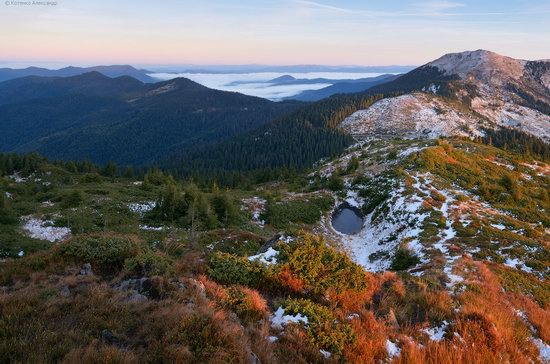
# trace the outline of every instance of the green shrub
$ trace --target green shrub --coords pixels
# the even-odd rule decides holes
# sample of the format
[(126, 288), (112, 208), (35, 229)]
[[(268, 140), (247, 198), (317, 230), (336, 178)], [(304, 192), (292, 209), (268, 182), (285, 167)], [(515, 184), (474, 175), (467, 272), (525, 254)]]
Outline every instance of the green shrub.
[(69, 208), (78, 207), (83, 201), (83, 197), (82, 192), (78, 190), (75, 190), (70, 193), (64, 196), (63, 196), (61, 204), (62, 209), (63, 208)]
[(125, 271), (130, 275), (145, 276), (160, 276), (167, 275), (173, 272), (173, 261), (168, 257), (151, 251), (147, 251), (125, 260), (124, 267)]
[(16, 213), (9, 207), (4, 197), (4, 192), (0, 190), (0, 224), (10, 225), (14, 225), (17, 224), (18, 220)]
[(531, 297), (542, 307), (547, 307), (550, 302), (550, 291), (547, 283), (538, 279), (534, 275), (508, 268), (498, 267), (495, 270), (501, 282), (502, 287), (507, 291), (514, 292), (518, 292)]
[(125, 260), (138, 254), (140, 250), (139, 244), (132, 238), (124, 236), (104, 235), (86, 235), (75, 237), (68, 242), (62, 245), (60, 249), (62, 254), (83, 263), (90, 263), (95, 265), (102, 269), (113, 269), (122, 268)]
[(396, 253), (390, 267), (390, 270), (395, 271), (403, 271), (415, 266), (420, 263), (420, 259), (417, 256), (407, 249), (400, 248)]
[(349, 324), (340, 323), (334, 316), (330, 310), (326, 307), (306, 299), (288, 299), (283, 304), (286, 315), (295, 315), (299, 314), (307, 316), (308, 320), (306, 327), (310, 342), (320, 348), (336, 354), (341, 354), (345, 346), (355, 341), (355, 336)]
[(294, 200), (278, 203), (272, 200), (268, 202), (267, 209), (267, 222), (276, 228), (282, 229), (287, 227), (291, 223), (315, 224), (319, 221), (323, 212), (330, 210), (333, 204), (333, 198), (328, 196), (324, 196), (322, 197), (317, 197), (306, 200)]
[(83, 181), (85, 183), (101, 183), (102, 181), (102, 179), (100, 175), (96, 173), (88, 173), (84, 176)]
[(326, 185), (330, 190), (335, 191), (341, 191), (345, 188), (343, 179), (339, 176), (337, 172), (336, 171), (332, 173), (332, 174), (327, 181)]
[(362, 290), (366, 288), (365, 272), (362, 267), (356, 264), (344, 253), (337, 250), (333, 247), (328, 245), (322, 236), (304, 233), (293, 242), (279, 245), (280, 251), (278, 258), (278, 264), (274, 269), (280, 272), (289, 272), (305, 284), (305, 289), (317, 294), (321, 295), (330, 289), (338, 293), (347, 290)]
[(359, 159), (355, 156), (355, 155), (351, 157), (348, 163), (346, 171), (348, 174), (351, 173), (355, 172), (358, 169), (360, 165)]
[(210, 276), (217, 281), (224, 284), (239, 284), (254, 287), (258, 287), (265, 275), (266, 269), (262, 264), (257, 262), (248, 260), (246, 257), (241, 257), (226, 253), (216, 252), (211, 257), (209, 263), (208, 272)]

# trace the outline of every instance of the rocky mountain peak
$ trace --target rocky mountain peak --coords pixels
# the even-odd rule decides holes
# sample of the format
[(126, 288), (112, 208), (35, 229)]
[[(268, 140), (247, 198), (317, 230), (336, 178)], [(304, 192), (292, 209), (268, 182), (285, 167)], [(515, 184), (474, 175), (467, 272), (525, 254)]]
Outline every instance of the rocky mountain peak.
[(453, 53), (447, 54), (436, 60), (427, 64), (427, 66), (437, 67), (447, 75), (457, 75), (464, 79), (472, 77), (482, 80), (490, 80), (495, 81), (496, 74), (502, 79), (519, 79), (523, 75), (525, 66), (527, 61), (512, 58), (500, 55), (496, 53), (484, 50), (476, 50), (457, 53)]

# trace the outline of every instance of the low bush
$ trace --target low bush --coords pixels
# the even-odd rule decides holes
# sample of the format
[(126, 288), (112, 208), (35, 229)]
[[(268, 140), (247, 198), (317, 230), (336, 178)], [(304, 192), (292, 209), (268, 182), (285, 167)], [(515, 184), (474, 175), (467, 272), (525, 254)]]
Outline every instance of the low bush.
[(329, 196), (323, 196), (321, 197), (315, 197), (308, 200), (294, 200), (282, 202), (276, 202), (272, 200), (268, 202), (266, 215), (267, 219), (267, 222), (276, 228), (286, 228), (291, 223), (315, 224), (320, 220), (322, 213), (331, 209), (333, 205), (333, 199)]
[(195, 311), (187, 313), (180, 318), (176, 327), (165, 333), (162, 344), (159, 348), (163, 353), (161, 362), (184, 363), (249, 363), (250, 359), (246, 344), (246, 335), (243, 328), (238, 324), (230, 320), (226, 312), (209, 308), (199, 308)]
[(122, 268), (126, 259), (136, 256), (141, 251), (141, 246), (135, 238), (127, 236), (117, 235), (93, 234), (95, 235), (84, 235), (75, 237), (60, 247), (61, 252), (64, 256), (72, 258), (82, 263), (90, 263), (95, 266), (101, 271), (113, 271)]
[(495, 271), (499, 279), (501, 284), (506, 291), (513, 292), (517, 292), (533, 298), (541, 307), (546, 307), (550, 302), (550, 291), (546, 282), (542, 282), (533, 275), (512, 269), (500, 267), (495, 267)]
[(305, 327), (311, 342), (319, 348), (335, 354), (342, 354), (345, 346), (351, 344), (355, 341), (355, 337), (351, 328), (348, 324), (341, 323), (336, 319), (331, 311), (326, 307), (306, 299), (287, 299), (282, 306), (285, 310), (285, 314), (294, 316), (298, 314), (307, 316), (308, 321)]
[(238, 284), (253, 287), (258, 287), (265, 276), (266, 272), (266, 268), (260, 263), (254, 261), (250, 261), (245, 257), (241, 257), (226, 253), (217, 252), (212, 255), (209, 261), (208, 273), (210, 277), (219, 282), (225, 284)]
[(415, 266), (420, 263), (420, 259), (412, 252), (408, 249), (400, 248), (396, 253), (390, 266), (390, 270), (395, 271), (403, 271)]
[[(279, 264), (274, 268), (281, 279), (284, 275), (289, 276), (295, 281), (302, 282), (304, 289), (318, 295), (323, 295), (329, 290), (337, 293), (347, 290), (364, 290), (367, 286), (365, 272), (362, 267), (356, 264), (344, 253), (329, 245), (327, 241), (321, 236), (306, 233), (302, 233), (294, 242), (279, 245), (280, 251), (278, 258)], [(284, 283), (283, 279), (278, 281)]]
[(125, 260), (124, 265), (125, 270), (128, 275), (143, 276), (162, 276), (167, 275), (173, 272), (173, 262), (169, 257), (152, 251), (147, 251)]
[(268, 309), (266, 300), (261, 295), (258, 291), (246, 287), (238, 286), (237, 287), (233, 286), (227, 290), (228, 295), (227, 302), (231, 308), (235, 311), (240, 318), (246, 321), (255, 322), (263, 318), (267, 315)]

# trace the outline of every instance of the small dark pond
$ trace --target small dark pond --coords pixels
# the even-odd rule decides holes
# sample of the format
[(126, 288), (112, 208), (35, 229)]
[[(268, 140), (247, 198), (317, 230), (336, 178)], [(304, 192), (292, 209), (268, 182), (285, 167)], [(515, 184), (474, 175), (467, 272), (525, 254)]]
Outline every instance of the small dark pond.
[(363, 224), (363, 218), (360, 210), (345, 203), (340, 206), (334, 213), (332, 219), (332, 225), (334, 229), (344, 234), (352, 235), (360, 232), (362, 228)]

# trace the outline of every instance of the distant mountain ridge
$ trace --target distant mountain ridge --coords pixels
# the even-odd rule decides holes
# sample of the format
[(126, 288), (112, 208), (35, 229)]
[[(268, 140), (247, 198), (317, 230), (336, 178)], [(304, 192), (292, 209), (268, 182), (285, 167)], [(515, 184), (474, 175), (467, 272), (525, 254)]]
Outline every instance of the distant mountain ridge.
[(375, 86), (392, 81), (398, 78), (400, 75), (385, 74), (377, 77), (359, 79), (355, 80), (349, 80), (338, 82), (330, 86), (317, 90), (310, 90), (304, 91), (294, 96), (287, 98), (295, 100), (312, 102), (321, 100), (328, 97), (338, 94), (350, 94), (364, 92)]
[(0, 68), (0, 82), (18, 78), (30, 76), (51, 77), (66, 77), (75, 76), (95, 71), (101, 73), (106, 76), (113, 78), (124, 76), (129, 76), (146, 83), (151, 83), (156, 81), (151, 77), (147, 75), (152, 72), (150, 71), (142, 69), (137, 69), (129, 65), (111, 65), (107, 66), (81, 67), (75, 67), (71, 66), (55, 70), (36, 67), (30, 67), (22, 69), (4, 68)]
[(167, 66), (155, 67), (153, 71), (160, 72), (195, 73), (217, 74), (224, 73), (240, 74), (249, 73), (271, 72), (284, 73), (302, 73), (323, 72), (346, 73), (402, 73), (411, 71), (415, 66), (390, 65), (386, 66), (338, 66), (316, 65), (297, 65), (277, 66), (255, 65), (234, 65), (202, 66), (190, 65), (188, 66)]
[(0, 83), (0, 151), (30, 152), (36, 151), (53, 158), (68, 159), (89, 159), (100, 164), (112, 160), (121, 164), (133, 164), (137, 165), (154, 164), (158, 159), (167, 157), (173, 153), (182, 153), (198, 145), (212, 144), (255, 128), (299, 106), (296, 102), (275, 103), (268, 100), (236, 93), (213, 90), (184, 78), (151, 84), (146, 84), (127, 76), (111, 78), (97, 72), (90, 72), (82, 75), (67, 77), (26, 77)]

